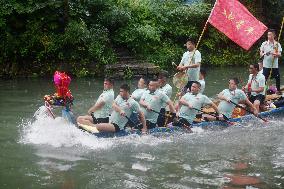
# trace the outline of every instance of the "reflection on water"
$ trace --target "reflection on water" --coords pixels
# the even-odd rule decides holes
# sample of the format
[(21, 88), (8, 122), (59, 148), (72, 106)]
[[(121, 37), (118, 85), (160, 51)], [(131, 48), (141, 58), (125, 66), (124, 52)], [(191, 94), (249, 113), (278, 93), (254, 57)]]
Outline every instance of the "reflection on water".
[[(167, 188), (171, 189), (198, 188), (283, 188), (284, 182), (284, 132), (283, 115), (274, 118), (268, 124), (264, 124), (257, 120), (224, 129), (205, 130), (200, 128), (193, 129), (194, 133), (176, 133), (172, 135), (158, 136), (149, 135), (140, 137), (136, 135), (118, 138), (97, 138), (76, 128), (72, 125), (67, 123), (62, 118), (51, 119), (41, 110), (33, 117), (34, 112), (42, 105), (42, 96), (53, 92), (53, 87), (51, 81), (41, 80), (18, 80), (16, 81), (0, 81), (1, 90), (0, 95), (0, 121), (1, 127), (0, 138), (1, 152), (0, 161), (5, 163), (0, 163), (0, 188), (129, 188)], [(96, 98), (102, 89), (102, 81), (90, 79), (88, 80), (74, 80), (71, 84), (71, 89), (75, 99), (74, 111), (76, 115), (84, 114)], [(206, 92), (209, 96), (213, 96), (225, 87), (231, 70), (225, 67), (222, 71), (209, 70)], [(245, 70), (236, 70), (236, 74), (246, 78)], [(117, 92), (119, 81), (114, 88)]]

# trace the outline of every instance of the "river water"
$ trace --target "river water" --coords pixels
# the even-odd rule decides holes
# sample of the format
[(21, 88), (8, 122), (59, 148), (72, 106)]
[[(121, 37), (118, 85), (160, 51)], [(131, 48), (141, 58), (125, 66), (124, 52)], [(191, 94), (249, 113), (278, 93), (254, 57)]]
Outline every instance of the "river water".
[[(283, 115), (274, 118), (267, 124), (255, 121), (224, 129), (211, 130), (195, 129), (193, 133), (179, 133), (161, 136), (132, 136), (117, 138), (98, 138), (82, 131), (67, 123), (59, 117), (53, 120), (43, 115), (39, 107), (43, 105), (43, 95), (54, 93), (52, 79), (20, 79), (16, 80), (0, 80), (0, 142), (0, 189), (60, 188), (64, 189), (93, 188), (171, 188), (175, 189), (198, 188), (284, 188), (284, 130)], [(86, 110), (92, 105), (102, 90), (102, 80), (94, 79), (76, 79), (71, 82), (71, 90), (75, 99), (74, 111), (76, 115), (85, 114)], [(247, 68), (223, 68), (221, 69), (210, 69), (206, 81), (206, 88), (205, 92), (209, 97), (213, 97), (227, 86), (228, 77), (237, 76), (247, 80)], [(122, 81), (118, 81), (116, 87), (116, 94)], [(136, 81), (131, 82), (133, 87)]]

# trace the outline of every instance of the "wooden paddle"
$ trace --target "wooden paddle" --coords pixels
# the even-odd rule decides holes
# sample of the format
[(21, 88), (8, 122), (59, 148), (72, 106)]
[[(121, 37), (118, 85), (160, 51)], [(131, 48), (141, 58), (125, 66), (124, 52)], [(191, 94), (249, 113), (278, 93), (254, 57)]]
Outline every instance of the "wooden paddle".
[(223, 114), (220, 114), (223, 116), (224, 120), (219, 120), (219, 116), (213, 113), (207, 112), (205, 112), (199, 109), (193, 107), (192, 109), (196, 110), (202, 113), (203, 114), (207, 114), (212, 116), (216, 118), (217, 121), (220, 121), (225, 122), (231, 125), (234, 125), (235, 123), (229, 121), (228, 122), (229, 118)]
[(253, 112), (246, 108), (239, 105), (240, 104), (234, 103), (234, 102), (230, 100), (229, 102), (242, 109), (243, 109), (251, 114), (252, 114), (256, 117), (264, 121), (264, 122), (268, 122), (268, 120), (261, 117), (262, 116), (257, 115), (256, 116)]

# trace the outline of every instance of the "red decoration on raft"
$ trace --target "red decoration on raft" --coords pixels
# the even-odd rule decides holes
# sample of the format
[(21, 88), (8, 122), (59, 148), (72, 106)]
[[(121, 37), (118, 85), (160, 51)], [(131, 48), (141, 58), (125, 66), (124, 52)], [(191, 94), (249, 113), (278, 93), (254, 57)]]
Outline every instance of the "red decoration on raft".
[(62, 72), (56, 71), (54, 75), (54, 82), (56, 90), (58, 96), (63, 98), (65, 99), (66, 97), (71, 98), (71, 97), (73, 98), (71, 93), (69, 89), (68, 90), (71, 80), (71, 79), (66, 73)]

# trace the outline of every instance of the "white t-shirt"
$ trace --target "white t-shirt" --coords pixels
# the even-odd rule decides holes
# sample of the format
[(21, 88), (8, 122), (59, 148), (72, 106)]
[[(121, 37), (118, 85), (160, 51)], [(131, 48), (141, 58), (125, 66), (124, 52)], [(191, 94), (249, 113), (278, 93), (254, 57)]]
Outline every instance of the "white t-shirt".
[[(274, 43), (270, 43), (269, 41), (264, 41), (266, 42), (263, 42), (260, 48), (260, 51), (263, 51), (265, 53), (263, 60), (263, 67), (268, 68), (278, 68), (278, 57), (275, 57), (274, 59), (274, 63), (272, 63), (273, 57), (271, 53), (276, 52), (275, 51), (275, 49), (278, 45), (278, 51), (281, 55), (282, 49), (280, 43), (279, 43), (275, 41)], [(271, 54), (267, 55), (265, 54), (268, 53), (269, 51), (270, 53)]]
[(110, 112), (111, 114), (113, 99), (114, 101), (114, 93), (113, 89), (108, 89), (110, 90), (104, 90), (102, 94), (101, 94), (96, 102), (96, 104), (97, 104), (103, 101), (105, 103), (103, 107), (100, 109), (94, 112), (94, 116), (97, 118), (104, 118), (109, 117)]
[[(201, 53), (197, 50), (196, 49), (194, 56), (193, 55), (194, 51), (188, 52), (190, 51), (188, 51), (184, 53), (181, 61), (179, 65), (182, 66), (186, 66), (198, 63), (202, 64), (201, 63)], [(188, 68), (187, 72), (188, 76), (188, 80), (191, 81), (198, 81), (199, 79), (200, 66), (196, 68)], [(190, 61), (191, 59), (192, 57), (192, 61)]]
[[(259, 73), (255, 76), (257, 77), (253, 77), (253, 74), (251, 74), (249, 75), (248, 84), (251, 83), (251, 89), (253, 90), (257, 89), (261, 87), (265, 87), (265, 76), (263, 74)], [(263, 90), (263, 91), (259, 93), (253, 92), (250, 93), (252, 94), (250, 95), (255, 96), (259, 94), (265, 95), (265, 90)]]

